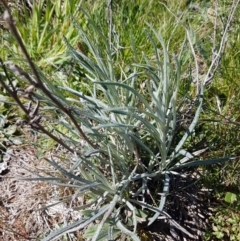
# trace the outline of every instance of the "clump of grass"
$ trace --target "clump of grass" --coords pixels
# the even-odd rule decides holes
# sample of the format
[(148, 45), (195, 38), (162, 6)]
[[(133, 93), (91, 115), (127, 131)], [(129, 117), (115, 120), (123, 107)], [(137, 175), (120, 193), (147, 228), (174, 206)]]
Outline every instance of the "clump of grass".
[[(16, 28), (10, 15), (6, 11), (5, 19), (25, 56), (33, 77), (17, 65), (8, 66), (13, 75), (24, 77), (30, 86), (23, 91), (30, 102), (28, 106), (19, 96), (19, 91), (12, 83), (12, 77), (8, 75), (7, 67), (2, 63), (3, 75), (0, 80), (3, 86), (25, 113), (27, 117), (27, 123), (33, 128), (47, 135), (75, 156), (75, 163), (68, 169), (62, 168), (53, 157), (46, 160), (61, 173), (61, 177), (55, 176), (35, 178), (31, 180), (42, 180), (51, 182), (52, 184), (76, 189), (75, 198), (79, 195), (83, 196), (86, 201), (84, 206), (78, 208), (83, 215), (82, 219), (52, 233), (42, 240), (53, 240), (64, 234), (89, 227), (85, 233), (85, 237), (91, 237), (93, 241), (100, 238), (112, 240), (124, 234), (135, 240), (140, 240), (138, 233), (138, 226), (140, 222), (151, 226), (160, 216), (190, 237), (194, 235), (176, 223), (164, 209), (170, 185), (170, 175), (181, 175), (181, 170), (186, 167), (211, 164), (228, 161), (228, 157), (219, 159), (199, 160), (195, 158), (202, 150), (193, 154), (183, 148), (189, 137), (193, 134), (201, 113), (203, 104), (204, 89), (207, 82), (211, 81), (219, 66), (220, 60), (224, 50), (226, 36), (232, 16), (230, 15), (220, 43), (210, 63), (203, 80), (199, 79), (196, 51), (193, 42), (195, 35), (191, 29), (183, 25), (185, 30), (189, 48), (195, 62), (196, 72), (195, 110), (186, 131), (180, 135), (176, 145), (172, 145), (176, 129), (178, 105), (178, 95), (180, 82), (182, 54), (186, 48), (186, 43), (183, 39), (182, 52), (175, 56), (170, 56), (168, 47), (160, 34), (148, 23), (145, 35), (152, 47), (154, 59), (150, 59), (146, 54), (142, 53), (142, 60), (138, 58), (136, 40), (131, 39), (131, 49), (134, 61), (130, 66), (131, 71), (125, 71), (126, 66), (119, 66), (116, 61), (121, 48), (118, 42), (113, 40), (113, 29), (110, 23), (110, 28), (107, 38), (101, 27), (96, 24), (87, 13), (88, 21), (94, 35), (89, 36), (76, 20), (74, 25), (82, 42), (88, 48), (88, 53), (78, 50), (65, 37), (65, 42), (70, 56), (74, 59), (76, 65), (80, 65), (89, 84), (87, 94), (72, 88), (58, 84), (53, 84), (42, 71), (35, 66)], [(51, 132), (45, 121), (52, 121), (63, 129), (51, 127)], [(161, 191), (157, 192), (150, 188), (153, 179)], [(48, 115), (49, 109), (56, 113), (55, 118)], [(145, 89), (140, 89), (144, 79)], [(92, 227), (88, 226), (94, 222), (98, 223)], [(230, 14), (235, 12), (234, 4)], [(110, 13), (109, 18), (111, 23), (112, 18)], [(35, 87), (38, 92), (32, 92)]]
[[(24, 1), (11, 7), (13, 14), (19, 20), (15, 23), (18, 28), (19, 33), (32, 59), (37, 62), (39, 67), (49, 70), (49, 66), (58, 66), (66, 61), (66, 56), (64, 55), (66, 48), (62, 39), (60, 36), (65, 35), (74, 46), (77, 41), (76, 36), (77, 38), (76, 32), (73, 27), (70, 16), (74, 16), (80, 19), (78, 10), (81, 5), (81, 1), (78, 0), (62, 2), (61, 0), (54, 1), (48, 0), (40, 0), (38, 1), (34, 1), (30, 9), (26, 8)], [(2, 58), (14, 59), (15, 62), (22, 64), (21, 52), (13, 37), (4, 31), (3, 46), (1, 49), (1, 54)]]

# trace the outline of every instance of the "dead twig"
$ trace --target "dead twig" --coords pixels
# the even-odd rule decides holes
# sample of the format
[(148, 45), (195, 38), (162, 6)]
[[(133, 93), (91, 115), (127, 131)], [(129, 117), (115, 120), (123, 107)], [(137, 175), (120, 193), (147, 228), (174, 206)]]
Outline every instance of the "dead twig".
[[(75, 118), (71, 111), (71, 107), (66, 103), (64, 103), (64, 104), (57, 99), (50, 91), (43, 82), (40, 77), (37, 70), (28, 53), (21, 38), (15, 25), (13, 19), (5, 1), (3, 1), (4, 5), (7, 9), (4, 13), (3, 19), (4, 19), (10, 31), (15, 38), (19, 45), (29, 65), (36, 80), (36, 82), (32, 81), (31, 78), (29, 78), (28, 74), (23, 76), (27, 77), (26, 78), (30, 83), (32, 85), (36, 88), (41, 90), (54, 104), (68, 116), (82, 137), (84, 141), (85, 141), (92, 147), (97, 149), (97, 145), (91, 142), (91, 141), (85, 134)], [(23, 107), (22, 104), (21, 105), (19, 101), (16, 103), (20, 104), (21, 108)], [(50, 136), (51, 133), (47, 134)], [(5, 90), (10, 90), (9, 88)], [(41, 126), (40, 129), (42, 129)], [(46, 129), (45, 132), (46, 134)]]

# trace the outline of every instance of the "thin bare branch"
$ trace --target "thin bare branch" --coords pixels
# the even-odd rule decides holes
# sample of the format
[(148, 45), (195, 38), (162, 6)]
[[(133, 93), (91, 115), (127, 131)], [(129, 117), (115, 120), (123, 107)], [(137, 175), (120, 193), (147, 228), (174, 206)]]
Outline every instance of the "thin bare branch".
[[(91, 147), (96, 148), (97, 148), (97, 145), (92, 143), (90, 139), (87, 137), (78, 123), (74, 116), (71, 112), (71, 108), (67, 105), (69, 104), (64, 105), (56, 98), (52, 95), (52, 94), (46, 87), (42, 81), (35, 66), (30, 57), (21, 38), (15, 25), (12, 17), (9, 11), (5, 9), (4, 15), (3, 17), (9, 29), (17, 41), (32, 71), (34, 76), (36, 79), (37, 83), (30, 82), (30, 84), (35, 84), (35, 87), (42, 90), (45, 95), (50, 99), (52, 100), (54, 104), (60, 108), (63, 112), (67, 114), (75, 126), (79, 133), (82, 137)], [(25, 77), (27, 77), (26, 74)]]

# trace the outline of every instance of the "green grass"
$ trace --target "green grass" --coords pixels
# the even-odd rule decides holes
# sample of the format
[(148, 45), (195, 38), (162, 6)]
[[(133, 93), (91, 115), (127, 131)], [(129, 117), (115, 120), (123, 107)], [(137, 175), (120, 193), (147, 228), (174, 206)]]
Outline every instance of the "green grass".
[[(185, 144), (189, 150), (195, 150), (204, 147), (209, 147), (208, 151), (204, 155), (204, 159), (231, 156), (236, 156), (235, 160), (228, 163), (204, 168), (203, 182), (208, 188), (212, 188), (216, 199), (223, 200), (228, 189), (239, 195), (240, 171), (240, 135), (240, 113), (239, 109), (240, 103), (240, 74), (238, 70), (240, 66), (239, 51), (240, 47), (239, 38), (240, 30), (239, 23), (240, 11), (237, 11), (231, 29), (225, 54), (222, 59), (222, 63), (213, 82), (207, 87), (203, 109), (194, 137)], [(197, 8), (192, 8), (189, 1), (151, 1), (139, 0), (131, 2), (124, 0), (119, 3), (113, 2), (113, 21), (115, 29), (113, 41), (119, 53), (115, 58), (116, 75), (120, 77), (123, 73), (131, 74), (133, 62), (143, 62), (143, 51), (149, 59), (155, 59), (150, 40), (146, 38), (147, 23), (151, 24), (153, 28), (159, 31), (169, 46), (169, 51), (173, 53), (179, 53), (185, 34), (184, 27), (191, 27), (195, 32), (193, 43), (197, 53), (200, 57), (205, 66), (202, 71), (205, 72), (210, 62), (211, 50), (211, 39), (213, 28), (213, 22), (206, 14), (213, 1), (195, 1)], [(63, 37), (73, 46), (77, 48), (77, 43), (83, 45), (82, 40), (78, 35), (74, 21), (76, 21), (87, 34), (94, 37), (90, 24), (83, 12), (74, 6), (80, 6), (90, 12), (93, 20), (97, 22), (107, 36), (109, 29), (106, 19), (106, 2), (100, 0), (86, 2), (75, 0), (66, 2), (60, 11), (60, 0), (53, 6), (48, 5), (46, 12), (42, 13), (39, 6), (35, 6), (32, 15), (26, 16), (21, 15), (16, 23), (22, 38), (30, 55), (39, 68), (49, 75), (54, 84), (60, 84), (64, 87), (69, 87), (87, 94), (91, 85), (85, 76), (83, 69), (75, 66), (66, 53), (67, 47)], [(23, 67), (27, 66), (22, 60), (22, 54), (15, 40), (6, 31), (2, 31), (0, 55), (3, 60), (11, 60)], [(195, 87), (189, 84), (188, 77), (183, 75), (180, 85), (180, 97), (193, 98), (195, 94)], [(182, 72), (186, 74), (192, 62), (188, 47), (184, 47), (181, 62)], [(219, 8), (223, 22), (226, 17), (226, 13), (229, 7), (228, 1), (219, 1)], [(219, 217), (230, 208), (222, 203), (217, 211)], [(216, 216), (212, 221), (217, 224), (221, 221), (221, 226), (224, 230), (224, 221)], [(135, 55), (132, 54), (132, 38), (137, 49)], [(233, 218), (239, 219), (239, 212), (231, 211)], [(2, 114), (8, 116), (5, 106), (1, 106)], [(65, 97), (73, 98), (72, 94), (64, 92)], [(83, 46), (84, 50), (91, 58), (91, 52)], [(20, 86), (26, 85), (19, 80), (15, 84)], [(0, 88), (0, 94), (6, 96), (4, 90)], [(166, 10), (166, 6), (170, 9), (173, 14)], [(139, 84), (144, 84), (144, 77)], [(14, 12), (14, 16), (18, 16), (18, 12)], [(220, 34), (215, 38), (220, 39)], [(103, 45), (100, 38), (99, 43)], [(123, 65), (125, 69), (121, 71)]]

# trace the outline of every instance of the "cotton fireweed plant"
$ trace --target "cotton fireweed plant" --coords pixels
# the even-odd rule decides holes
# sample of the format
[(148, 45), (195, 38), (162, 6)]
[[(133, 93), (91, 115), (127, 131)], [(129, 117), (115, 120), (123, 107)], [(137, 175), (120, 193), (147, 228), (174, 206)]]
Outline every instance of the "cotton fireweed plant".
[[(65, 86), (55, 85), (33, 64), (13, 24), (10, 16), (7, 12), (4, 17), (12, 33), (19, 43), (32, 71), (32, 77), (18, 66), (12, 64), (8, 66), (12, 73), (27, 80), (31, 86), (36, 86), (37, 92), (25, 91), (36, 105), (34, 109), (28, 108), (21, 101), (9, 78), (9, 86), (1, 79), (2, 85), (15, 100), (28, 116), (29, 124), (34, 128), (48, 135), (70, 152), (74, 158), (72, 166), (68, 169), (64, 169), (53, 157), (46, 160), (61, 173), (63, 177), (40, 177), (30, 180), (47, 181), (55, 185), (70, 187), (76, 189), (75, 199), (78, 195), (85, 196), (85, 205), (77, 208), (83, 214), (83, 218), (49, 234), (43, 241), (54, 240), (67, 233), (87, 228), (91, 224), (98, 223), (85, 231), (85, 237), (95, 240), (113, 240), (123, 233), (133, 240), (140, 241), (138, 234), (138, 225), (141, 221), (150, 225), (161, 216), (167, 218), (171, 224), (191, 237), (190, 233), (171, 219), (164, 209), (170, 186), (170, 175), (180, 175), (177, 170), (187, 167), (224, 161), (230, 158), (211, 160), (194, 160), (194, 155), (183, 149), (183, 145), (196, 126), (202, 107), (204, 81), (200, 83), (197, 98), (198, 107), (189, 129), (175, 147), (171, 146), (176, 124), (177, 108), (177, 96), (180, 80), (180, 70), (179, 60), (182, 53), (170, 60), (169, 53), (162, 36), (147, 24), (146, 37), (150, 42), (154, 51), (155, 59), (153, 60), (144, 55), (140, 63), (133, 63), (131, 67), (131, 73), (124, 72), (124, 68), (120, 68), (122, 73), (117, 73), (115, 61), (119, 46), (114, 46), (95, 23), (89, 20), (95, 36), (90, 36), (75, 23), (81, 42), (87, 46), (88, 53), (73, 48), (65, 38), (69, 54), (86, 73), (86, 78), (88, 82), (88, 95)], [(49, 112), (49, 108), (57, 113), (56, 123), (67, 129), (70, 135), (65, 134), (58, 129), (50, 131), (46, 125), (45, 113)], [(140, 85), (143, 80), (146, 85), (144, 95), (140, 93)], [(160, 190), (152, 190), (151, 183), (154, 179)], [(194, 54), (190, 33), (186, 29), (190, 47)], [(133, 54), (137, 53), (132, 39)], [(215, 62), (209, 69), (209, 74), (214, 67)], [(6, 68), (2, 65), (3, 70), (7, 72)], [(63, 157), (57, 157), (66, 162)]]

